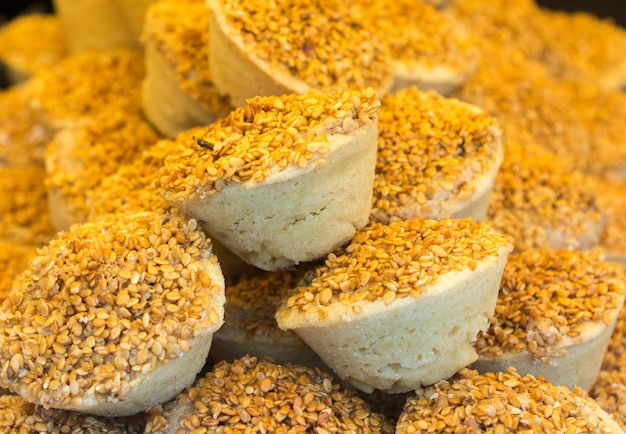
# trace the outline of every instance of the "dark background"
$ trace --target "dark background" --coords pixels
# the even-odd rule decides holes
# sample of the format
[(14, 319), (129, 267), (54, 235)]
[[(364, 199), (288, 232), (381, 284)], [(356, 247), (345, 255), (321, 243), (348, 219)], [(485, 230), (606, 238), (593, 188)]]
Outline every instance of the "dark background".
[[(584, 11), (591, 12), (602, 18), (612, 18), (618, 24), (626, 28), (626, 0), (536, 0), (539, 5), (552, 9), (567, 11)], [(13, 17), (22, 11), (33, 10), (45, 11), (50, 12), (52, 8), (50, 0), (0, 0), (0, 22)]]

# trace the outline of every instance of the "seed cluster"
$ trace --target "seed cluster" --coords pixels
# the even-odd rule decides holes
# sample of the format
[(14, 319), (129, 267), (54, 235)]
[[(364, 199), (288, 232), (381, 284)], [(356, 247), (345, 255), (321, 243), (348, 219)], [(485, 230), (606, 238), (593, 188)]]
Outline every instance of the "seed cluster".
[(328, 0), (321, 2), (313, 2), (306, 0), (278, 0), (270, 2), (260, 1), (218, 0), (230, 29), (230, 33), (240, 39), (245, 50), (255, 57), (268, 64), (271, 70), (285, 73), (300, 79), (317, 91), (327, 91), (350, 90), (372, 87), (378, 91), (390, 88), (393, 72), (391, 58), (380, 36), (363, 21), (353, 5), (337, 0)]
[(563, 386), (554, 386), (542, 377), (536, 378), (530, 375), (521, 376), (511, 367), (507, 372), (480, 374), (476, 371), (464, 368), (452, 378), (418, 391), (416, 397), (408, 399), (398, 423), (396, 433), (401, 434), (434, 433), (468, 433), (481, 432), (504, 433), (508, 432), (563, 433), (602, 433), (611, 432), (606, 425), (593, 410), (599, 406), (579, 388), (571, 390)]
[(43, 247), (25, 272), (17, 277), (0, 314), (0, 380), (2, 385), (12, 390), (26, 390), (30, 399), (47, 407), (78, 406), (86, 396), (107, 400), (120, 399), (146, 375), (159, 366), (190, 351), (194, 338), (219, 325), (222, 319), (219, 313), (223, 299), (223, 282), (216, 281), (209, 275), (208, 261), (217, 261), (211, 254), (211, 242), (196, 227), (196, 222), (174, 214), (145, 213), (112, 215), (97, 222), (74, 226)]
[(612, 334), (609, 341), (608, 347), (603, 359), (602, 365), (602, 369), (608, 371), (620, 371), (626, 374), (626, 305), (622, 307), (622, 308), (618, 317)]
[(74, 222), (85, 222), (89, 212), (88, 193), (96, 191), (103, 178), (116, 172), (120, 164), (129, 163), (146, 148), (156, 142), (160, 138), (152, 127), (138, 116), (134, 116), (120, 110), (106, 112), (85, 123), (64, 129), (46, 146), (46, 186), (60, 193), (63, 201)]
[(377, 161), (374, 182), (374, 194), (371, 220), (386, 223), (392, 220), (420, 217), (429, 218), (447, 217), (444, 203), (451, 200), (468, 201), (476, 191), (472, 179), (500, 165), (501, 156), (500, 131), (495, 119), (479, 108), (455, 99), (445, 98), (434, 92), (424, 92), (412, 87), (384, 96), (378, 123), (379, 133)]
[(42, 180), (45, 176), (45, 169), (38, 165), (30, 165), (26, 166), (13, 166), (0, 167), (0, 235), (4, 238), (14, 242), (28, 244), (38, 244), (46, 242), (53, 236), (54, 232), (50, 218), (47, 199), (47, 192)]
[(36, 255), (37, 249), (35, 245), (21, 244), (17, 244), (0, 238), (0, 303), (5, 299), (11, 288), (14, 277), (24, 271), (32, 258)]
[(208, 49), (209, 45), (209, 13), (205, 1), (199, 0), (175, 1), (161, 1), (154, 4), (147, 10), (142, 38), (144, 43), (153, 45), (169, 66), (181, 88), (194, 100), (202, 104), (207, 110), (216, 110), (224, 106), (225, 102), (213, 85), (209, 65)]
[(602, 260), (595, 254), (570, 250), (541, 249), (543, 250), (530, 250), (509, 256), (502, 278), (496, 309), (488, 330), (479, 334), (474, 345), (480, 356), (497, 356), (507, 352), (513, 353), (528, 352), (538, 362), (547, 363), (563, 354), (563, 337), (577, 338), (588, 324), (599, 323), (608, 326), (614, 319), (622, 305), (626, 288), (621, 270)]
[[(277, 365), (268, 361), (258, 361), (253, 357), (244, 357), (231, 363), (221, 362), (177, 399), (181, 402), (193, 404), (193, 413), (183, 415), (178, 433), (220, 432), (281, 433), (303, 433), (307, 432), (330, 433), (393, 433), (393, 426), (381, 415), (371, 411), (365, 402), (354, 392), (341, 389), (332, 376), (316, 369), (298, 365)], [(168, 426), (167, 412), (172, 403), (150, 410), (152, 417), (146, 428), (146, 434), (160, 432)]]
[(619, 371), (613, 371), (601, 370), (598, 375), (594, 384), (589, 394), (598, 404), (601, 408), (609, 413), (612, 417), (622, 428), (626, 430), (626, 373)]
[(196, 133), (190, 141), (183, 137), (185, 150), (167, 158), (164, 166), (160, 169), (156, 183), (157, 189), (167, 199), (174, 197), (207, 196), (221, 190), (228, 183), (260, 182), (271, 175), (294, 167), (303, 168), (313, 163), (324, 164), (324, 155), (332, 150), (327, 139), (331, 134), (349, 134), (361, 127), (374, 122), (380, 108), (380, 103), (372, 88), (356, 91), (341, 92), (259, 97), (249, 99), (245, 107), (234, 109), (228, 116)]
[(510, 246), (512, 242), (508, 238), (494, 231), (487, 225), (467, 219), (457, 219), (429, 220), (415, 219), (390, 223), (386, 225), (375, 223), (356, 233), (349, 245), (333, 253), (328, 254), (324, 265), (316, 268), (313, 274), (309, 275), (306, 284), (298, 287), (298, 292), (290, 297), (285, 305), (289, 309), (297, 309), (304, 312), (334, 303), (351, 304), (362, 300), (371, 302), (382, 299), (387, 305), (402, 297), (418, 297), (431, 285), (436, 284), (438, 277), (447, 273), (476, 268), (481, 260), (499, 255), (502, 249)]
[(33, 404), (20, 397), (11, 395), (2, 395), (0, 399), (0, 426), (3, 432), (9, 432), (22, 434), (39, 433), (104, 434), (137, 434), (144, 433), (141, 426), (123, 418), (111, 419), (74, 412), (47, 409)]
[(45, 69), (37, 73), (27, 85), (31, 96), (31, 104), (44, 119), (55, 127), (58, 121), (81, 119), (99, 114), (103, 111), (116, 108), (123, 110), (127, 113), (141, 113), (141, 83), (145, 73), (143, 52), (121, 49), (107, 51), (91, 51), (76, 55), (66, 57), (54, 67)]
[(506, 149), (504, 160), (497, 175), (487, 214), (486, 221), (495, 228), (513, 237), (516, 241), (515, 248), (519, 251), (535, 248), (553, 248), (572, 247), (583, 250), (589, 248), (598, 242), (603, 222), (603, 216), (598, 203), (595, 180), (588, 175), (572, 169), (569, 164), (559, 159), (555, 154), (529, 146), (510, 146)]
[(382, 0), (359, 2), (369, 26), (382, 36), (383, 42), (387, 44), (394, 61), (404, 63), (409, 69), (415, 65), (420, 65), (430, 68), (437, 66), (444, 66), (463, 73), (473, 68), (476, 58), (476, 52), (470, 48), (468, 44), (460, 38), (450, 21), (442, 12), (426, 2), (416, 2), (409, 0), (402, 0), (391, 2)]

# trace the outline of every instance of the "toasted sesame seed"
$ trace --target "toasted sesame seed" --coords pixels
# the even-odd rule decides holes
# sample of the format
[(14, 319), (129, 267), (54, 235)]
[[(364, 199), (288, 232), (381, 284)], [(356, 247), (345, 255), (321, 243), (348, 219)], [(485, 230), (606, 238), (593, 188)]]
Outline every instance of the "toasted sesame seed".
[[(156, 180), (157, 189), (168, 200), (178, 197), (207, 196), (219, 191), (227, 183), (260, 182), (274, 173), (294, 167), (304, 167), (316, 161), (331, 150), (325, 142), (329, 134), (349, 134), (362, 125), (369, 125), (375, 119), (380, 108), (380, 102), (370, 88), (359, 91), (327, 93), (309, 93), (305, 95), (293, 95), (258, 97), (249, 99), (245, 107), (235, 109), (226, 117), (202, 130), (196, 130), (191, 140), (186, 136), (179, 136), (184, 150), (166, 158), (165, 164), (159, 171)], [(307, 145), (312, 142), (322, 143), (316, 152), (307, 151)], [(197, 144), (200, 139), (213, 145), (211, 149)], [(283, 109), (277, 109), (274, 102), (277, 98), (281, 101)], [(313, 110), (323, 109), (320, 115), (313, 117)]]
[[(268, 361), (258, 361), (253, 357), (246, 356), (230, 363), (221, 362), (174, 401), (151, 409), (145, 433), (162, 432), (164, 428), (186, 432), (227, 432), (231, 430), (241, 432), (306, 432), (312, 429), (320, 433), (345, 432), (380, 433), (393, 433), (393, 426), (381, 414), (371, 411), (367, 404), (355, 392), (341, 388), (331, 375), (314, 368), (297, 365), (281, 365)], [(176, 411), (177, 402), (192, 403), (180, 418), (180, 425), (172, 427), (168, 415), (170, 411)]]
[[(196, 224), (177, 214), (144, 213), (111, 215), (96, 222), (73, 226), (68, 232), (62, 232), (41, 249), (25, 271), (16, 278), (0, 318), (0, 328), (4, 337), (0, 354), (0, 378), (3, 385), (13, 390), (28, 390), (29, 399), (45, 406), (60, 407), (79, 405), (85, 397), (123, 400), (125, 393), (141, 381), (141, 376), (153, 371), (157, 365), (178, 357), (189, 349), (190, 341), (207, 330), (212, 330), (220, 325), (223, 316), (215, 310), (221, 309), (223, 282), (211, 281), (206, 274), (208, 263), (217, 261), (211, 253), (211, 241), (196, 229)], [(177, 270), (188, 270), (190, 278), (184, 288), (178, 287), (177, 280), (168, 279), (149, 252), (163, 244), (170, 246), (167, 265)], [(172, 292), (185, 296), (179, 300), (173, 313), (168, 308), (168, 295)], [(52, 321), (40, 321), (36, 313), (43, 300)], [(124, 270), (141, 274), (138, 284), (130, 284), (124, 277)], [(182, 252), (188, 252), (192, 258), (185, 267), (181, 262)], [(76, 388), (74, 381), (78, 382), (82, 395), (76, 396), (70, 392)], [(128, 252), (134, 252), (138, 260), (127, 261)], [(148, 275), (147, 270), (152, 265), (158, 270), (154, 275)], [(46, 336), (54, 337), (48, 344)]]

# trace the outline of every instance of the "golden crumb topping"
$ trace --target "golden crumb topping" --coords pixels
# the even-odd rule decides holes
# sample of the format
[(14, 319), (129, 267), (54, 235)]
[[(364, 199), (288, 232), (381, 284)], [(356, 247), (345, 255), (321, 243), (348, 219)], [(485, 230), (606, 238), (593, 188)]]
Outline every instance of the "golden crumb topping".
[(381, 104), (372, 89), (368, 88), (360, 91), (321, 93), (310, 92), (304, 95), (295, 94), (249, 98), (245, 107), (236, 108), (226, 117), (202, 130), (197, 130), (190, 140), (187, 136), (179, 136), (184, 142), (184, 150), (167, 158), (164, 167), (160, 170), (156, 185), (166, 199), (176, 196), (208, 196), (223, 189), (228, 183), (261, 182), (273, 174), (295, 168), (304, 168), (315, 163), (322, 166), (325, 162), (324, 155), (333, 150), (328, 137), (336, 134), (347, 135), (364, 126), (375, 122)]
[(0, 399), (0, 425), (4, 432), (9, 432), (22, 434), (47, 433), (96, 434), (138, 434), (143, 433), (143, 427), (137, 421), (124, 418), (105, 418), (82, 413), (52, 409), (46, 409), (31, 403), (18, 396), (10, 395), (2, 395)]
[(491, 432), (489, 433), (522, 432), (549, 433), (553, 432), (572, 433), (578, 432), (599, 433), (613, 432), (604, 420), (594, 412), (599, 406), (581, 389), (577, 388), (573, 390), (563, 386), (554, 386), (542, 377), (536, 378), (530, 375), (521, 376), (511, 367), (507, 372), (480, 374), (476, 371), (464, 368), (451, 379), (438, 382), (434, 385), (418, 391), (416, 396), (408, 399), (396, 429), (396, 434)]
[(145, 149), (156, 142), (160, 138), (152, 127), (138, 116), (116, 110), (103, 113), (87, 122), (67, 128), (58, 133), (46, 148), (46, 186), (60, 193), (68, 211), (76, 222), (85, 222), (89, 212), (88, 193), (97, 190), (103, 178), (116, 172), (120, 165), (131, 161)]
[(390, 87), (393, 73), (390, 55), (380, 36), (369, 27), (352, 5), (338, 0), (328, 0), (321, 2), (313, 2), (306, 0), (247, 1), (237, 0), (217, 0), (232, 34), (237, 35), (246, 51), (269, 65), (270, 70), (292, 75), (308, 84), (313, 90), (326, 91), (349, 90), (371, 87), (381, 92)]
[(38, 165), (27, 165), (29, 166), (0, 167), (0, 235), (4, 238), (17, 243), (32, 244), (38, 244), (45, 243), (54, 236), (55, 232), (50, 219), (47, 198), (47, 191), (42, 181), (45, 176), (45, 169)]
[(46, 121), (54, 124), (59, 120), (71, 120), (92, 116), (111, 109), (121, 109), (129, 113), (141, 113), (141, 83), (145, 74), (143, 52), (119, 49), (108, 51), (91, 51), (76, 55), (66, 57), (54, 67), (40, 71), (31, 80), (29, 87), (32, 97), (32, 106), (41, 113)]
[(14, 390), (27, 390), (31, 399), (46, 406), (80, 405), (86, 395), (108, 400), (121, 398), (146, 375), (159, 365), (189, 352), (195, 338), (221, 325), (223, 298), (223, 281), (217, 281), (210, 265), (218, 261), (211, 253), (211, 243), (197, 227), (196, 221), (179, 215), (145, 212), (134, 214), (120, 214), (82, 225), (75, 225), (42, 248), (24, 273), (17, 277), (0, 313), (0, 379), (4, 387)]
[(42, 69), (54, 66), (69, 53), (62, 24), (58, 16), (51, 14), (41, 14), (31, 13), (20, 15), (6, 23), (0, 28), (0, 57), (12, 67), (30, 74)]
[(372, 411), (365, 402), (355, 392), (342, 389), (332, 376), (317, 369), (298, 365), (280, 365), (250, 357), (244, 357), (231, 363), (221, 362), (174, 401), (152, 409), (151, 416), (146, 428), (146, 433), (155, 433), (170, 428), (166, 411), (177, 405), (188, 405), (189, 411), (181, 417), (179, 427), (170, 427), (178, 433), (214, 432), (259, 432), (294, 433), (298, 432), (341, 433), (393, 433), (393, 426), (381, 415)]
[[(299, 287), (297, 292), (286, 301), (286, 309), (296, 309), (306, 312), (335, 303), (352, 304), (361, 301), (373, 302), (379, 300), (387, 304), (404, 297), (418, 297), (432, 285), (436, 284), (439, 277), (450, 272), (476, 269), (478, 263), (486, 258), (498, 256), (502, 250), (511, 247), (511, 241), (485, 224), (467, 219), (422, 220), (416, 219), (390, 223), (386, 225), (375, 223), (356, 233), (349, 245), (333, 253), (328, 254), (324, 265), (316, 268), (313, 274), (309, 275), (306, 284)], [(352, 308), (359, 310), (362, 306), (356, 305)]]
[(589, 324), (601, 324), (609, 327), (621, 308), (626, 290), (625, 277), (621, 269), (603, 261), (596, 254), (565, 249), (536, 249), (510, 255), (503, 274), (495, 312), (487, 331), (480, 332), (474, 345), (479, 355), (489, 357), (498, 356), (506, 352), (513, 353), (528, 352), (538, 362), (547, 363), (564, 353), (563, 338), (577, 339)]
[(502, 158), (500, 139), (501, 134), (497, 121), (479, 108), (455, 99), (442, 97), (434, 91), (424, 92), (413, 86), (384, 96), (378, 122), (379, 134), (377, 161), (374, 182), (374, 199), (371, 219), (385, 224), (391, 220), (420, 217), (429, 218), (441, 217), (449, 213), (444, 203), (450, 200), (467, 201), (471, 199), (476, 190), (476, 183), (471, 183), (473, 179), (490, 171), (495, 172)]
[(391, 2), (385, 0), (365, 1), (360, 2), (365, 18), (370, 26), (382, 37), (384, 42), (388, 47), (394, 61), (404, 63), (407, 68), (416, 65), (422, 65), (428, 68), (439, 66), (448, 67), (455, 71), (465, 71), (473, 67), (477, 59), (477, 52), (470, 48), (469, 44), (461, 39), (459, 35), (446, 15), (427, 2), (417, 2), (410, 0), (398, 0)]
[(145, 43), (154, 46), (171, 69), (177, 81), (183, 90), (196, 101), (201, 102), (208, 110), (222, 107), (225, 103), (213, 85), (209, 65), (209, 11), (204, 0), (185, 1), (184, 8), (179, 0), (178, 1), (160, 1), (151, 5), (146, 12), (145, 23), (142, 37)]

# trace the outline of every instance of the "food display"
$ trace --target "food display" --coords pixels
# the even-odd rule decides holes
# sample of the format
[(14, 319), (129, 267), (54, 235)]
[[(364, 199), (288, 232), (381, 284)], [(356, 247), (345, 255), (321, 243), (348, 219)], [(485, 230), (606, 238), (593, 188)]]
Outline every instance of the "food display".
[(205, 433), (392, 433), (559, 432), (622, 433), (626, 427), (625, 248), (626, 143), (622, 137), (626, 111), (626, 28), (587, 13), (546, 10), (532, 0), (359, 0), (347, 3), (339, 0), (55, 0), (49, 13), (24, 13), (0, 25), (0, 171), (0, 432), (201, 434)]

